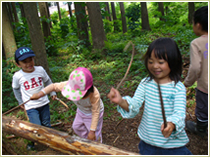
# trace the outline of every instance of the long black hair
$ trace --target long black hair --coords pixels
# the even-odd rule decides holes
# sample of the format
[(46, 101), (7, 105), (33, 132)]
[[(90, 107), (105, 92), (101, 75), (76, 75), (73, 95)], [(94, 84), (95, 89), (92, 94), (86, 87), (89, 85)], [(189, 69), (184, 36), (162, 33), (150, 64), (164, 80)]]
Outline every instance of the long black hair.
[(175, 85), (179, 80), (180, 82), (182, 71), (182, 57), (179, 49), (176, 43), (173, 39), (169, 38), (158, 38), (151, 43), (147, 50), (147, 51), (143, 57), (146, 68), (149, 73), (149, 76), (150, 80), (154, 79), (154, 77), (150, 72), (148, 69), (148, 59), (151, 58), (151, 54), (154, 50), (155, 57), (161, 59), (163, 59), (168, 62), (169, 67), (171, 71), (170, 72), (169, 76), (171, 80), (175, 81)]

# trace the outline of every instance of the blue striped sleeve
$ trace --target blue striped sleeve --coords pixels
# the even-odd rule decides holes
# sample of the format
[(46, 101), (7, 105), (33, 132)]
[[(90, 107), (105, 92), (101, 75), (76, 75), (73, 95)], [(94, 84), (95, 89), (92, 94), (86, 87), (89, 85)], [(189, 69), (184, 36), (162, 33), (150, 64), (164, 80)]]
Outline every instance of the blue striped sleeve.
[(179, 136), (180, 133), (184, 130), (185, 126), (186, 109), (186, 90), (184, 86), (181, 82), (178, 82), (175, 88), (174, 101), (174, 110), (172, 115), (168, 117), (167, 116), (167, 121), (170, 122), (174, 123), (176, 128), (176, 131), (174, 132), (174, 136)]
[(123, 99), (127, 100), (127, 101), (129, 105), (129, 112), (128, 112), (120, 107), (118, 104), (117, 108), (118, 112), (122, 114), (120, 115), (124, 118), (134, 118), (139, 112), (139, 110), (142, 105), (144, 101), (145, 90), (144, 89), (144, 83), (141, 83), (145, 80), (142, 80), (140, 84), (138, 86), (135, 92), (133, 97), (132, 98), (129, 96), (124, 96)]

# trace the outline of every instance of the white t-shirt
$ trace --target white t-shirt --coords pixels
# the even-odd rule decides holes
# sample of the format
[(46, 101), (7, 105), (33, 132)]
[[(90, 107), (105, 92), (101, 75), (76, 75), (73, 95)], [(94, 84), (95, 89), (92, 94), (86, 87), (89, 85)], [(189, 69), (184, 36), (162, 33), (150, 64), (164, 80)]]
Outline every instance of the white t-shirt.
[[(46, 82), (50, 79), (48, 75), (42, 66), (34, 66), (35, 70), (31, 73), (25, 73), (22, 69), (16, 72), (13, 76), (12, 87), (15, 89), (19, 89), (20, 87), (20, 90), (22, 97), (23, 102), (27, 101), (33, 94), (37, 93), (43, 89), (44, 87), (44, 83)], [(28, 110), (33, 108), (37, 108), (45, 105), (50, 102), (47, 95), (44, 96), (37, 100), (31, 100), (27, 103), (25, 105), (25, 109)]]

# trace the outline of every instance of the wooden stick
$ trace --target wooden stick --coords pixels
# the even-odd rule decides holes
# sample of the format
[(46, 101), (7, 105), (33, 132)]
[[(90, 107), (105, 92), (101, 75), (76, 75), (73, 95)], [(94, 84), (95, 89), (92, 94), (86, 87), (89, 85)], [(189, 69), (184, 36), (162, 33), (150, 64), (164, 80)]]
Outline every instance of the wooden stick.
[(26, 116), (27, 120), (28, 122), (29, 120), (29, 118), (25, 109), (25, 104), (24, 107), (24, 112)]
[(118, 85), (116, 89), (118, 90), (122, 83), (125, 79), (126, 78), (131, 66), (131, 64), (132, 64), (135, 51), (135, 47), (133, 43), (131, 41), (125, 46), (124, 50), (125, 52), (132, 43), (133, 50), (132, 48), (132, 54), (130, 62), (126, 72), (123, 78), (119, 84)]
[(30, 99), (26, 101), (20, 105), (17, 106), (9, 110), (2, 114), (3, 115), (7, 114), (16, 109), (20, 107), (21, 106), (22, 106), (28, 102), (30, 101)]
[(123, 150), (109, 145), (102, 144), (102, 143), (90, 140), (76, 136), (71, 136), (67, 133), (43, 126), (31, 123), (17, 119), (14, 119), (6, 116), (2, 116), (2, 131), (7, 133), (14, 134), (15, 136), (24, 138), (34, 142), (38, 142), (39, 143), (66, 154), (73, 155), (98, 155), (102, 156), (113, 155), (131, 155), (133, 156), (137, 155), (141, 155), (140, 154)]
[(63, 102), (63, 101), (56, 97), (55, 99), (59, 101), (68, 109), (69, 109), (69, 108), (66, 103)]
[(164, 106), (162, 96), (160, 87), (159, 80), (158, 81), (158, 86), (159, 94), (161, 105), (162, 113), (164, 124), (164, 128), (168, 127), (167, 126), (167, 123), (165, 115)]

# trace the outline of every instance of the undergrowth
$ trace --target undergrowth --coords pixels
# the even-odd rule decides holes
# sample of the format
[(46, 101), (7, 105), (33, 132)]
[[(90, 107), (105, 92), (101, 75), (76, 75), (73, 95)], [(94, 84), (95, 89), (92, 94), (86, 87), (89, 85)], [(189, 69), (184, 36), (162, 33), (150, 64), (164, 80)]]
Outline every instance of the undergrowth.
[[(48, 62), (53, 82), (59, 82), (68, 80), (71, 71), (80, 66), (88, 68), (91, 72), (93, 76), (94, 84), (98, 89), (101, 95), (101, 97), (104, 103), (105, 111), (109, 117), (104, 117), (104, 119), (111, 117), (111, 111), (116, 109), (116, 105), (110, 103), (107, 97), (111, 87), (116, 87), (123, 77), (129, 64), (131, 56), (131, 48), (124, 52), (123, 51), (124, 48), (129, 41), (132, 41), (135, 46), (135, 56), (127, 78), (119, 89), (122, 94), (126, 91), (128, 93), (132, 96), (139, 83), (147, 74), (144, 63), (141, 59), (143, 55), (152, 41), (160, 37), (169, 37), (174, 39), (177, 43), (183, 56), (189, 57), (189, 50), (190, 42), (196, 37), (193, 32), (192, 25), (180, 23), (172, 25), (162, 24), (155, 22), (151, 24), (152, 31), (142, 31), (140, 26), (133, 29), (128, 29), (127, 33), (117, 32), (113, 33), (107, 28), (105, 28), (107, 41), (106, 40), (104, 49), (93, 53), (90, 48), (86, 48), (82, 43), (82, 41), (78, 40), (76, 32), (76, 24), (74, 23), (73, 28), (69, 26), (73, 23), (68, 23), (64, 22), (69, 20), (66, 18), (59, 22), (54, 14), (52, 17), (53, 23), (52, 34), (53, 42), (49, 40), (46, 44), (46, 47), (48, 55)], [(18, 105), (17, 101), (15, 98), (12, 88), (12, 77), (15, 72), (19, 70), (19, 68), (13, 64), (6, 64), (6, 62), (3, 58), (2, 65), (2, 113)], [(57, 109), (62, 109), (63, 106), (57, 101), (51, 101), (50, 106), (52, 124), (58, 121), (68, 121), (75, 115), (76, 107), (73, 103), (67, 100), (59, 93), (57, 93), (59, 98), (66, 102), (69, 107), (70, 105), (70, 110), (63, 112)], [(18, 47), (23, 46), (31, 46), (29, 37), (28, 28), (25, 24), (20, 24), (16, 26), (24, 33), (20, 34), (15, 33)], [(22, 112), (15, 116), (23, 117), (23, 113)], [(68, 24), (69, 27), (64, 26), (63, 24)], [(13, 111), (10, 115), (14, 113)], [(90, 40), (91, 42), (91, 35)]]

